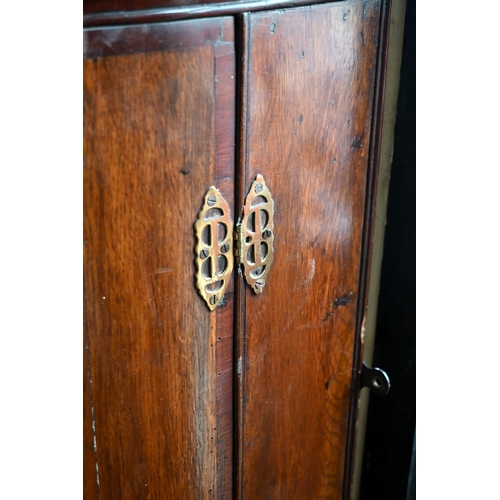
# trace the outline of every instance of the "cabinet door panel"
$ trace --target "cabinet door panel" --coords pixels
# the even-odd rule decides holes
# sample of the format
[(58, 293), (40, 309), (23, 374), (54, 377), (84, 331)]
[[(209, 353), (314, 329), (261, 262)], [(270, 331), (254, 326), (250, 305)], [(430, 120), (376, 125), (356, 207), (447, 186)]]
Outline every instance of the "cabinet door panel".
[[(228, 305), (212, 315), (195, 289), (194, 240), (193, 224), (208, 186), (219, 185), (234, 214), (232, 181), (234, 169), (234, 44), (232, 18), (222, 18), (144, 26), (90, 30), (85, 33), (84, 76), (84, 264), (86, 365), (85, 376), (85, 484), (96, 484), (100, 500), (148, 498), (228, 498), (231, 490), (231, 397), (231, 384), (232, 358), (226, 354), (232, 351), (232, 287), (228, 288)], [(88, 499), (95, 497), (96, 488), (87, 486)]]
[(263, 175), (275, 201), (275, 253), (274, 264), (263, 293), (257, 296), (246, 287), (242, 300), (245, 313), (242, 323), (244, 340), (239, 351), (240, 392), (242, 396), (239, 438), (242, 442), (239, 491), (244, 499), (338, 499), (342, 497), (355, 340), (361, 255), (380, 7), (379, 1), (354, 1), (247, 15), (244, 25), (246, 43), (244, 151), (242, 169), (246, 187), (259, 172)]

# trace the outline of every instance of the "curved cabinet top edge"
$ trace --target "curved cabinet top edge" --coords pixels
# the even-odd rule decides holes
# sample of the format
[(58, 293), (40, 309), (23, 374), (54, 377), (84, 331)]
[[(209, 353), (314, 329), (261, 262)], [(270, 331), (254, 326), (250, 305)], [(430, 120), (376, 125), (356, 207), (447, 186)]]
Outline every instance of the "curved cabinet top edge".
[[(166, 21), (190, 19), (204, 17), (213, 17), (238, 14), (242, 13), (284, 8), (290, 8), (325, 3), (325, 0), (243, 0), (209, 3), (209, 0), (204, 3), (193, 3), (189, 5), (172, 5), (165, 7), (154, 7), (155, 0), (127, 0), (108, 0), (100, 3), (87, 0), (84, 5), (83, 26), (87, 28), (108, 26), (166, 22)], [(136, 6), (146, 6), (151, 8), (137, 10)], [(352, 0), (348, 0), (344, 3), (352, 3)], [(123, 11), (123, 7), (130, 9)], [(365, 0), (369, 3), (373, 0)], [(356, 3), (360, 0), (354, 0)]]

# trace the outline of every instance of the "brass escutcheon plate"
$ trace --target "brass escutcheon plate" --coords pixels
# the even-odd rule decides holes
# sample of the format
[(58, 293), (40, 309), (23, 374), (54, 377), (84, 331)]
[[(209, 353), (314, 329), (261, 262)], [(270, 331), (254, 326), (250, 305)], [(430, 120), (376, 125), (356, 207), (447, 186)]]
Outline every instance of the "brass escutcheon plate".
[(235, 238), (238, 242), (237, 255), (237, 261), (243, 265), (245, 278), (256, 294), (260, 294), (266, 284), (274, 258), (274, 201), (262, 175), (258, 174), (252, 183), (245, 201), (242, 218), (236, 227)]
[(211, 186), (204, 197), (204, 203), (195, 223), (195, 230), (197, 241), (195, 249), (197, 270), (196, 275), (196, 285), (200, 294), (204, 299), (212, 312), (219, 303), (229, 282), (233, 268), (233, 224), (231, 220), (229, 206), (218, 190)]

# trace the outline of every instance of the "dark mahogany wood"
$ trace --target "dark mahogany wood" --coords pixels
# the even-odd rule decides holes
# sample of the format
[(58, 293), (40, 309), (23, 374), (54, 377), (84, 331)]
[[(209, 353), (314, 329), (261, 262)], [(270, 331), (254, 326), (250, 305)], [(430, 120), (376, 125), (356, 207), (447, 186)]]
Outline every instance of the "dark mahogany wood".
[[(179, 50), (193, 48), (198, 48), (204, 45), (217, 45), (220, 41), (224, 46), (224, 24), (214, 23), (212, 19), (203, 19), (196, 22), (177, 22), (165, 24), (146, 25), (91, 29), (84, 30), (84, 42), (83, 47), (85, 60), (102, 56), (152, 52), (160, 50)], [(228, 37), (233, 37), (230, 32)]]
[[(89, 341), (84, 396), (85, 499), (202, 499), (231, 497), (231, 407), (232, 335), (232, 287), (228, 293), (228, 304), (212, 315), (194, 287), (194, 223), (207, 188), (217, 183), (226, 199), (232, 200), (231, 167), (234, 163), (234, 36), (231, 18), (165, 24), (146, 28), (131, 27), (88, 32), (84, 76), (84, 246), (85, 334)], [(145, 34), (143, 44), (135, 34), (138, 28)], [(195, 44), (191, 36), (202, 33)]]
[[(83, 0), (83, 10), (84, 14), (118, 11), (125, 11), (142, 10), (175, 7), (185, 7), (197, 5), (208, 5), (216, 3), (220, 3), (219, 0)], [(235, 4), (242, 3), (241, 0), (234, 0), (226, 3)]]
[(372, 110), (377, 64), (378, 31), (381, 1), (353, 1), (249, 15), (243, 30), (247, 35), (242, 116), (245, 120), (244, 163), (241, 167), (246, 187), (258, 173), (263, 174), (275, 200), (275, 261), (264, 292), (257, 296), (246, 287), (244, 300), (236, 308), (245, 308), (236, 362), (240, 374), (238, 393), (242, 398), (238, 414), (237, 439), (241, 441), (238, 469), (241, 476), (237, 492), (240, 498), (341, 499), (343, 494), (353, 375), (357, 368), (355, 353), (358, 308), (363, 306), (360, 285), (371, 135)]
[[(204, 0), (201, 2), (191, 1), (187, 3), (166, 1), (167, 2), (158, 2), (154, 0), (131, 1), (127, 0), (111, 0), (101, 3), (96, 0), (84, 6), (83, 25), (88, 27), (162, 22), (175, 20), (233, 15), (248, 12), (262, 11), (271, 9), (295, 7), (295, 6), (322, 3), (322, 0), (259, 0), (231, 1), (219, 3)], [(156, 5), (162, 8), (150, 8)], [(140, 7), (140, 11), (135, 9)]]
[[(231, 500), (233, 495), (233, 410), (234, 298), (234, 279), (232, 279), (226, 290), (222, 304), (216, 309), (217, 335), (216, 364), (216, 407), (217, 429), (217, 498), (221, 500)], [(223, 25), (225, 43), (216, 46), (215, 71), (216, 79), (215, 102), (216, 111), (215, 118), (215, 184), (225, 197), (231, 209), (233, 222), (238, 217), (234, 202), (235, 162), (235, 133), (236, 63), (234, 36), (234, 19), (226, 18)]]

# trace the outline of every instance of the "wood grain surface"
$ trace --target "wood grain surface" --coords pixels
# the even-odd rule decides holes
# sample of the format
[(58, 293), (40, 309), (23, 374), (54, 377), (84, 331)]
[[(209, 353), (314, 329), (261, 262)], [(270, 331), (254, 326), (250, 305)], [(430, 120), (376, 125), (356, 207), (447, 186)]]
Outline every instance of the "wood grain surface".
[[(87, 52), (84, 64), (84, 260), (86, 364), (84, 398), (85, 499), (188, 499), (229, 498), (231, 483), (230, 439), (232, 424), (227, 393), (231, 391), (231, 381), (217, 376), (233, 369), (228, 351), (232, 350), (232, 319), (230, 302), (216, 314), (211, 314), (194, 286), (194, 222), (207, 188), (226, 177), (235, 143), (225, 135), (234, 137), (234, 64), (232, 18), (166, 24), (154, 28), (163, 32), (151, 52), (139, 44), (119, 43), (130, 38), (124, 28), (89, 35), (115, 41), (116, 51)], [(216, 30), (217, 37), (205, 37), (202, 44), (188, 43), (189, 33)], [(226, 199), (232, 199), (226, 185), (221, 190)], [(229, 456), (223, 468), (217, 462)], [(225, 127), (222, 138), (216, 129)], [(178, 46), (184, 35), (186, 44)]]
[[(233, 276), (226, 290), (224, 300), (215, 311), (217, 324), (216, 351), (216, 407), (217, 429), (217, 499), (222, 500), (230, 500), (233, 495), (233, 407), (234, 311), (234, 271)], [(231, 209), (233, 223), (237, 217), (234, 200), (235, 188), (235, 147), (236, 73), (236, 60), (234, 38), (234, 20), (225, 18), (224, 29), (225, 44), (218, 44), (215, 48), (216, 56), (215, 61), (216, 85), (215, 104), (216, 108), (215, 121), (215, 184), (223, 194)]]
[(237, 352), (239, 402), (237, 435), (242, 447), (237, 469), (241, 472), (237, 494), (244, 499), (342, 499), (352, 379), (353, 372), (361, 256), (380, 8), (380, 1), (346, 2), (247, 15), (242, 29), (246, 34), (242, 115), (247, 123), (243, 127), (246, 140), (241, 174), (247, 187), (256, 174), (262, 173), (275, 201), (275, 262), (263, 294), (257, 296), (246, 287), (236, 306), (245, 310)]
[(232, 38), (230, 26), (233, 25), (229, 18), (222, 24), (209, 19), (202, 19), (195, 22), (178, 22), (153, 24), (84, 30), (84, 42), (83, 46), (85, 59), (95, 58), (110, 55), (114, 56), (124, 54), (143, 53), (161, 50), (180, 50), (192, 48), (198, 48), (205, 45), (217, 46), (226, 44), (226, 36), (224, 28), (227, 27), (230, 31), (227, 35)]

